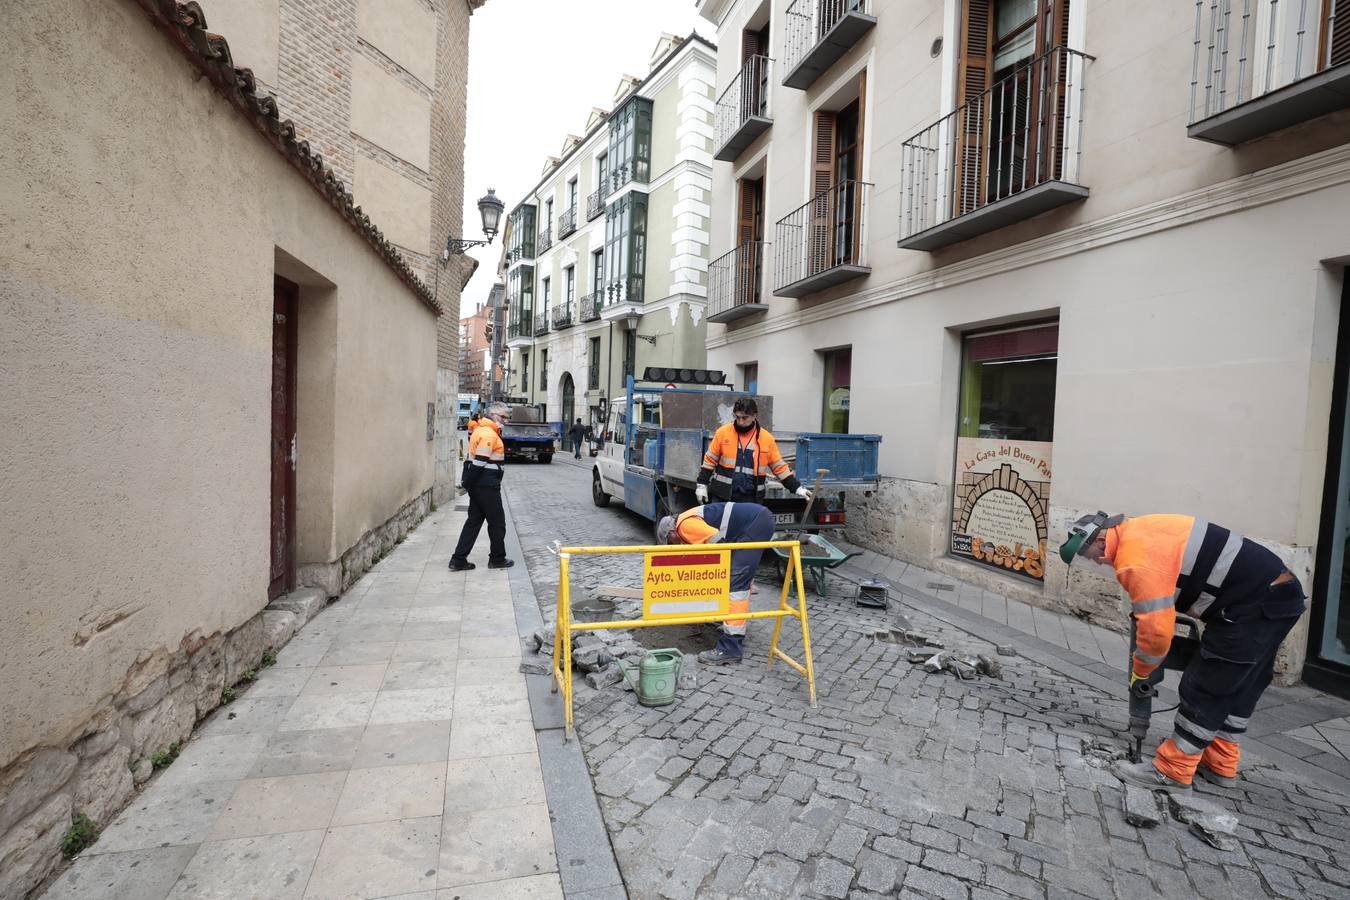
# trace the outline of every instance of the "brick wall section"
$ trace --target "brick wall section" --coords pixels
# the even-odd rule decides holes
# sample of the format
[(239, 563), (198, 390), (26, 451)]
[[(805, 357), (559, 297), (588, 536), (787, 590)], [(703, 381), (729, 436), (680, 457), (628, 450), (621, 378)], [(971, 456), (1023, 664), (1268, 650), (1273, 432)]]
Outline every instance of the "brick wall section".
[(354, 157), (349, 124), (351, 108), (351, 69), (356, 40), (356, 0), (280, 0), (278, 95), (287, 115), (293, 119), (299, 136), (309, 141), (350, 189), (353, 182)]
[[(438, 31), (435, 91), (432, 108), (431, 149), (431, 177), (436, 189), (432, 204), (430, 245), (436, 255), (449, 235), (464, 237), (462, 217), (464, 197), (463, 159), (467, 99), (468, 43), (471, 9), (467, 0), (435, 0), (438, 16)], [(466, 260), (452, 258), (437, 280), (437, 299), (445, 310), (438, 324), (438, 368), (459, 372), (459, 333), (461, 284)]]

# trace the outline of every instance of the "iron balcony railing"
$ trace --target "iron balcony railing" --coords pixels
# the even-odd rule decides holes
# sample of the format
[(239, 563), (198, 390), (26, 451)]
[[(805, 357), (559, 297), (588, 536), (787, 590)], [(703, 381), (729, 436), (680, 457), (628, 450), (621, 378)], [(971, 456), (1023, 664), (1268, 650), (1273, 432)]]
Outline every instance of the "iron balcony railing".
[(577, 210), (574, 205), (558, 217), (558, 237), (560, 240), (567, 237), (576, 231), (577, 227)]
[(570, 327), (574, 324), (572, 303), (557, 306), (553, 311), (552, 320), (553, 330), (559, 330)]
[(650, 162), (643, 160), (638, 160), (634, 162), (617, 165), (610, 173), (610, 181), (609, 194), (613, 194), (632, 182), (646, 184), (650, 178)]
[(628, 275), (608, 284), (605, 290), (605, 308), (625, 304), (642, 304), (644, 300), (644, 293), (645, 283), (644, 276), (638, 275)]
[[(803, 282), (820, 281), (817, 277), (832, 270), (847, 268), (856, 271), (866, 267), (867, 221), (872, 184), (847, 179), (836, 184), (776, 222), (775, 293), (781, 293)], [(796, 296), (795, 292), (784, 295)]]
[(538, 337), (546, 335), (549, 331), (549, 314), (547, 310), (543, 310), (535, 315), (534, 320), (533, 336)]
[(538, 253), (541, 254), (552, 248), (553, 240), (551, 228), (546, 228), (538, 233), (536, 248)]
[(601, 289), (583, 296), (580, 301), (580, 317), (582, 322), (599, 320), (605, 291)]
[(1092, 57), (1064, 47), (1057, 47), (1025, 64), (902, 144), (900, 240), (1042, 184), (1057, 181), (1080, 184), (1084, 66)]
[(766, 120), (772, 120), (770, 108), (772, 58), (757, 55), (749, 57), (718, 100), (715, 117), (717, 158), (732, 159), (769, 126)]
[(1350, 28), (1344, 20), (1350, 17), (1350, 0), (1195, 0), (1195, 27), (1189, 113), (1189, 123), (1195, 123), (1327, 69), (1350, 62)]
[[(606, 194), (606, 190), (603, 184), (587, 197), (587, 222), (591, 221), (603, 214), (605, 210), (605, 206), (604, 199)], [(603, 180), (608, 182), (608, 176)]]
[(728, 321), (753, 311), (746, 307), (757, 307), (762, 304), (763, 262), (767, 242), (754, 241), (744, 243), (712, 262), (708, 270), (708, 316), (711, 321)]
[[(873, 15), (874, 0), (795, 0), (787, 6), (785, 14), (784, 71), (787, 76), (784, 83), (792, 87), (805, 88), (830, 64), (846, 52), (874, 20), (857, 21)], [(821, 60), (808, 60), (822, 50)], [(841, 34), (832, 34), (842, 23)], [(809, 63), (799, 72), (799, 67), (805, 60)]]

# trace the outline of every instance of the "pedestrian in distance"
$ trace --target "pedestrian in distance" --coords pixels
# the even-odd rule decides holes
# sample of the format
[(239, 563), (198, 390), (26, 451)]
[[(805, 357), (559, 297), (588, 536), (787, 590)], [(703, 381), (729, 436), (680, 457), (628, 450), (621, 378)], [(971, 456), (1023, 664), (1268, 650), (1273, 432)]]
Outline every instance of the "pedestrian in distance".
[(501, 427), (509, 420), (509, 406), (494, 402), (479, 419), (479, 425), (470, 438), (468, 452), (462, 483), (469, 497), (468, 515), (455, 550), (449, 561), (449, 568), (455, 572), (476, 568), (467, 558), (475, 543), (482, 526), (486, 522), (490, 544), (488, 568), (510, 568), (515, 562), (507, 557), (505, 549), (505, 520), (501, 494), (504, 460), (504, 446), (500, 436)]
[(581, 418), (577, 418), (575, 422), (569, 429), (569, 436), (573, 444), (574, 454), (575, 458), (580, 459), (582, 443), (585, 439), (587, 430), (586, 426), (582, 424)]
[[(755, 502), (718, 502), (696, 507), (679, 515), (663, 517), (658, 524), (657, 533), (658, 543), (702, 545), (707, 544), (770, 541), (774, 531), (773, 516), (767, 508)], [(763, 553), (762, 549), (732, 550), (729, 601), (729, 612), (749, 612), (753, 578)], [(725, 621), (715, 648), (697, 654), (699, 661), (710, 665), (741, 662), (747, 619)]]
[(1179, 686), (1181, 702), (1174, 720), (1173, 734), (1158, 747), (1153, 763), (1117, 761), (1112, 772), (1124, 782), (1152, 789), (1188, 791), (1196, 774), (1215, 785), (1234, 786), (1240, 757), (1239, 742), (1262, 694), (1272, 680), (1274, 660), (1281, 643), (1305, 610), (1305, 594), (1299, 581), (1273, 552), (1238, 533), (1198, 518), (1182, 515), (1109, 516), (1101, 511), (1075, 521), (1059, 555), (1069, 565), (1077, 555), (1114, 569), (1118, 581), (1128, 594), (1137, 634), (1129, 681), (1131, 690), (1165, 661), (1178, 612), (1204, 622), (1200, 652), (1184, 671)]
[(771, 474), (790, 492), (809, 501), (811, 493), (797, 478), (784, 460), (773, 436), (759, 425), (757, 403), (752, 397), (739, 397), (733, 405), (733, 421), (718, 428), (710, 442), (695, 486), (695, 494), (700, 503), (707, 503), (710, 497), (725, 501), (762, 503), (767, 489), (767, 477)]

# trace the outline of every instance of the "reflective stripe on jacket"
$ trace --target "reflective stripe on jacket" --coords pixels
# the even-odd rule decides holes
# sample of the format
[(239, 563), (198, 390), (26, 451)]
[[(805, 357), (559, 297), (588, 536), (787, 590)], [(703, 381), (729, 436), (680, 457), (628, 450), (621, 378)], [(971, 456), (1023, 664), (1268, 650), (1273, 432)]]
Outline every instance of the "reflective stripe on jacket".
[(463, 480), (466, 488), (472, 486), (486, 486), (500, 484), (502, 478), (504, 457), (504, 445), (500, 437), (500, 425), (489, 419), (484, 419), (470, 437), (466, 470)]
[[(728, 423), (717, 430), (711, 440), (698, 477), (698, 482), (709, 486), (711, 495), (723, 499), (731, 499), (732, 488), (738, 469), (738, 456), (741, 450), (741, 435), (737, 432), (733, 423)], [(753, 468), (742, 467), (742, 474), (753, 476), (757, 500), (762, 500), (766, 491), (767, 478), (771, 473), (788, 491), (795, 492), (801, 484), (783, 458), (771, 433), (757, 426), (746, 435), (748, 449), (753, 449)]]
[(1272, 552), (1237, 533), (1195, 517), (1180, 515), (1149, 515), (1128, 519), (1107, 532), (1106, 555), (1116, 570), (1117, 579), (1129, 596), (1137, 633), (1133, 661), (1134, 673), (1147, 676), (1163, 662), (1171, 645), (1177, 612), (1205, 620), (1219, 616), (1225, 608), (1256, 590), (1262, 590), (1285, 569), (1283, 563)]

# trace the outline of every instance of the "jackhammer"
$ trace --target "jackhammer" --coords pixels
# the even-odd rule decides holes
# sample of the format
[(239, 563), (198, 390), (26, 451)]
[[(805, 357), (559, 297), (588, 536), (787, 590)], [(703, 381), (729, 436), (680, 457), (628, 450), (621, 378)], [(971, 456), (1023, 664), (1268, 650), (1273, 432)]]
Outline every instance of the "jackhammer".
[[(1198, 623), (1189, 617), (1177, 615), (1176, 626), (1189, 634), (1175, 634), (1163, 663), (1151, 672), (1146, 679), (1135, 682), (1129, 693), (1129, 717), (1128, 732), (1133, 741), (1128, 757), (1132, 763), (1142, 762), (1142, 746), (1147, 733), (1152, 712), (1153, 700), (1167, 670), (1184, 671), (1200, 651), (1200, 634)], [(1131, 616), (1130, 656), (1127, 660), (1127, 671), (1132, 672), (1132, 659), (1136, 644), (1136, 620)]]

